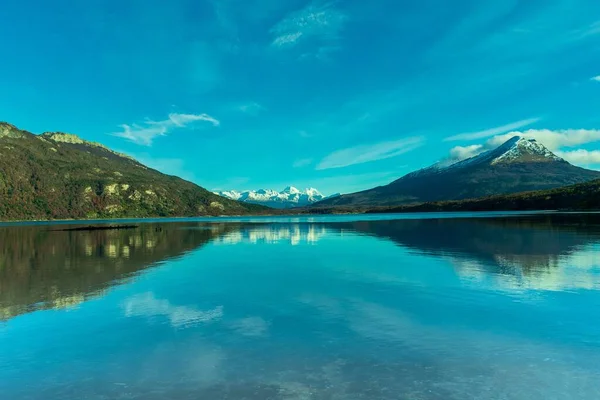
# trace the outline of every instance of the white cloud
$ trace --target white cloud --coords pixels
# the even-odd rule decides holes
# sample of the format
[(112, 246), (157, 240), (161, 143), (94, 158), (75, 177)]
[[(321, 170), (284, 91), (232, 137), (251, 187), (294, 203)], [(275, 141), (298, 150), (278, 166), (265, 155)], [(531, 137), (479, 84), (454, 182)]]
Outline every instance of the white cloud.
[(114, 133), (114, 135), (127, 139), (135, 143), (143, 145), (150, 146), (154, 138), (158, 136), (162, 136), (166, 135), (168, 131), (166, 127), (158, 125), (143, 126), (136, 124), (129, 125), (125, 124), (119, 126), (124, 130), (121, 132)]
[(344, 26), (347, 18), (345, 14), (333, 7), (333, 3), (323, 3), (315, 2), (298, 11), (292, 13), (275, 25), (271, 30), (273, 37), (272, 46), (280, 48), (289, 47), (293, 47), (302, 41), (311, 38), (320, 40), (319, 52), (321, 47), (333, 48), (339, 39), (339, 35)]
[(476, 145), (472, 145), (463, 147), (464, 146), (456, 146), (450, 150), (450, 156), (452, 160), (463, 160), (475, 156), (483, 151), (484, 146), (480, 144)]
[(596, 76), (592, 78), (591, 79), (591, 80), (596, 82), (600, 82), (600, 75)]
[(362, 145), (335, 151), (324, 158), (318, 165), (316, 169), (321, 170), (336, 168), (340, 168), (379, 160), (395, 157), (413, 150), (423, 145), (425, 140), (423, 137), (410, 137), (404, 139), (382, 142), (369, 145)]
[(579, 150), (569, 151), (564, 152), (562, 151), (556, 151), (556, 154), (560, 157), (574, 164), (583, 165), (595, 165), (600, 164), (600, 150), (594, 150), (590, 151), (583, 149), (577, 149)]
[(125, 316), (130, 317), (151, 317), (162, 316), (167, 318), (173, 327), (178, 328), (193, 326), (201, 323), (205, 323), (220, 319), (223, 315), (222, 307), (220, 306), (208, 311), (200, 311), (188, 306), (174, 306), (167, 300), (158, 299), (150, 292), (133, 296), (127, 299), (124, 304)]
[(477, 132), (468, 133), (464, 133), (448, 137), (443, 140), (445, 141), (473, 140), (489, 137), (500, 134), (506, 132), (518, 129), (532, 124), (538, 122), (541, 118), (532, 118), (518, 121), (505, 125), (481, 131)]
[(532, 129), (525, 131), (516, 131), (512, 132), (492, 138), (487, 142), (488, 147), (494, 147), (500, 145), (514, 136), (518, 136), (535, 139), (552, 151), (557, 151), (564, 147), (574, 147), (595, 142), (600, 141), (600, 130), (591, 129), (572, 129), (560, 130), (538, 129)]
[(207, 122), (216, 127), (220, 125), (219, 121), (213, 117), (207, 114), (188, 114), (170, 113), (167, 120), (157, 121), (148, 120), (141, 125), (137, 124), (128, 125), (124, 124), (120, 126), (124, 130), (121, 132), (113, 133), (113, 135), (124, 138), (140, 145), (151, 146), (154, 139), (159, 136), (164, 136), (174, 129), (185, 128), (198, 122)]
[(221, 122), (206, 114), (183, 114), (171, 113), (168, 120), (160, 122), (160, 124), (169, 123), (169, 122), (178, 127), (184, 127), (189, 124), (198, 121), (204, 121), (209, 122), (213, 124), (213, 126), (219, 126)]
[(299, 168), (307, 166), (311, 164), (313, 160), (309, 158), (305, 158), (307, 159), (299, 159), (294, 162), (293, 165), (294, 168)]
[(575, 31), (575, 39), (580, 40), (588, 38), (592, 36), (600, 34), (600, 21), (597, 21), (582, 29)]

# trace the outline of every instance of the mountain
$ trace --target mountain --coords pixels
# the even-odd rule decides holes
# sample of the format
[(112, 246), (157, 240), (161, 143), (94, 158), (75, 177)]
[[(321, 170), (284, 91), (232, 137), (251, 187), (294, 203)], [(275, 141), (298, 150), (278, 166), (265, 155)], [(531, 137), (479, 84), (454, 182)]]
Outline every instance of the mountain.
[(283, 191), (279, 192), (275, 190), (266, 189), (252, 190), (240, 192), (233, 190), (229, 191), (213, 192), (218, 195), (227, 198), (253, 204), (259, 204), (280, 209), (305, 206), (339, 195), (339, 194), (327, 197), (320, 193), (317, 189), (309, 188), (302, 191), (292, 186), (288, 186)]
[(549, 189), (589, 181), (600, 177), (600, 172), (589, 170), (574, 166), (554, 154), (537, 141), (516, 136), (497, 148), (446, 167), (439, 163), (432, 166), (409, 174), (393, 182), (388, 185), (319, 202), (315, 206), (323, 207), (338, 206), (395, 206), (449, 200), (459, 200), (484, 197), (494, 195)]
[(504, 195), (499, 195), (475, 199), (424, 203), (420, 204), (394, 207), (379, 207), (367, 211), (373, 213), (408, 212), (448, 212), (471, 211), (516, 211), (539, 210), (582, 211), (600, 211), (600, 179), (592, 181), (553, 189)]
[(1, 122), (0, 127), (0, 220), (29, 220), (146, 217), (159, 217), (254, 214), (270, 212), (266, 208), (242, 203), (222, 198), (192, 183), (174, 176), (169, 176), (147, 167), (130, 157), (113, 151), (100, 144), (85, 141), (75, 135), (55, 132), (37, 135), (21, 130), (10, 124)]

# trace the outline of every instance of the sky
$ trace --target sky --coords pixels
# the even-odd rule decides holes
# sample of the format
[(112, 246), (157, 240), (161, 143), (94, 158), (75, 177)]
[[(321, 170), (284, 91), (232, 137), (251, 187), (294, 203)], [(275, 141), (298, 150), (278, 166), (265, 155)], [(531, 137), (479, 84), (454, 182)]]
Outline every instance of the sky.
[(72, 133), (130, 155), (159, 171), (183, 177), (211, 190), (279, 189), (289, 186), (314, 187), (326, 194), (351, 192), (386, 184), (409, 172), (439, 162), (470, 157), (516, 135), (536, 138), (573, 164), (600, 170), (600, 3), (596, 0), (378, 0), (316, 1), (294, 0), (4, 0), (0, 28), (0, 88), (0, 119), (32, 132), (58, 131)]

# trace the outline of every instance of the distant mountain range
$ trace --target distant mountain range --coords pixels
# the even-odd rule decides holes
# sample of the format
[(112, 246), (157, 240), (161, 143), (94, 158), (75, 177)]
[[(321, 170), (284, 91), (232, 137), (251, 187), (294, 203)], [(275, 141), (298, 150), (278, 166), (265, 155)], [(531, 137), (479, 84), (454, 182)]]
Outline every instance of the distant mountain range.
[(166, 175), (145, 166), (130, 157), (113, 151), (100, 144), (85, 141), (75, 135), (62, 133), (47, 133), (36, 135), (19, 129), (11, 124), (0, 122), (0, 220), (25, 220), (150, 217), (259, 214), (272, 212), (267, 208), (226, 199), (183, 179)]
[(215, 192), (214, 193), (220, 196), (230, 199), (253, 204), (258, 204), (274, 208), (283, 209), (295, 207), (300, 207), (310, 205), (319, 201), (339, 196), (339, 194), (329, 196), (325, 196), (316, 189), (312, 188), (308, 188), (302, 191), (292, 186), (289, 186), (280, 192), (274, 190), (266, 189), (239, 191), (234, 190)]
[(316, 203), (314, 207), (334, 207), (338, 206), (352, 207), (397, 206), (442, 201), (472, 199), (495, 195), (551, 189), (584, 182), (600, 178), (600, 172), (574, 166), (554, 154), (537, 141), (516, 136), (497, 148), (460, 162), (447, 166), (438, 163), (432, 166), (409, 174), (387, 185), (356, 193), (344, 195)]

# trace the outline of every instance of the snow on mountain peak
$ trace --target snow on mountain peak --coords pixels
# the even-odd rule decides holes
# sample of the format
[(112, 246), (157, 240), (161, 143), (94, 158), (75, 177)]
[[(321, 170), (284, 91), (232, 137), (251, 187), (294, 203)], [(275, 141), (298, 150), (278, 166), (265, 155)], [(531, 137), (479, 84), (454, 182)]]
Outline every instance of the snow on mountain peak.
[(275, 190), (267, 189), (250, 190), (239, 192), (234, 190), (228, 191), (214, 192), (215, 194), (232, 199), (245, 202), (265, 205), (276, 208), (287, 208), (305, 206), (328, 198), (314, 188), (307, 188), (304, 192), (292, 186), (289, 186), (280, 192)]
[(324, 197), (323, 194), (316, 189), (314, 188), (307, 188), (304, 193), (310, 196), (319, 196)]
[(227, 191), (215, 192), (213, 193), (220, 195), (220, 196), (235, 200), (239, 200), (242, 196), (242, 193), (238, 192), (234, 190), (230, 190), (232, 191)]
[(281, 193), (292, 194), (301, 194), (302, 192), (298, 189), (292, 186), (289, 186), (285, 188)]
[(453, 164), (445, 169), (452, 169), (482, 164), (495, 165), (501, 163), (524, 162), (529, 162), (534, 161), (538, 162), (549, 161), (562, 161), (564, 160), (554, 154), (543, 145), (534, 139), (520, 136), (515, 136), (510, 139), (495, 149), (490, 150), (465, 160)]
[(502, 146), (500, 147), (508, 147), (502, 154), (494, 158), (491, 163), (493, 165), (500, 163), (512, 162), (519, 159), (527, 160), (532, 158), (541, 161), (563, 161), (563, 159), (555, 155), (542, 144), (532, 138), (520, 137), (516, 136), (511, 139)]
[(481, 165), (493, 165), (520, 162), (536, 162), (563, 161), (563, 159), (555, 155), (542, 144), (532, 138), (520, 136), (515, 136), (510, 139), (498, 147), (487, 151), (470, 158), (448, 165), (440, 162), (433, 165), (411, 173), (400, 179), (440, 173), (447, 171), (454, 171), (459, 169)]

